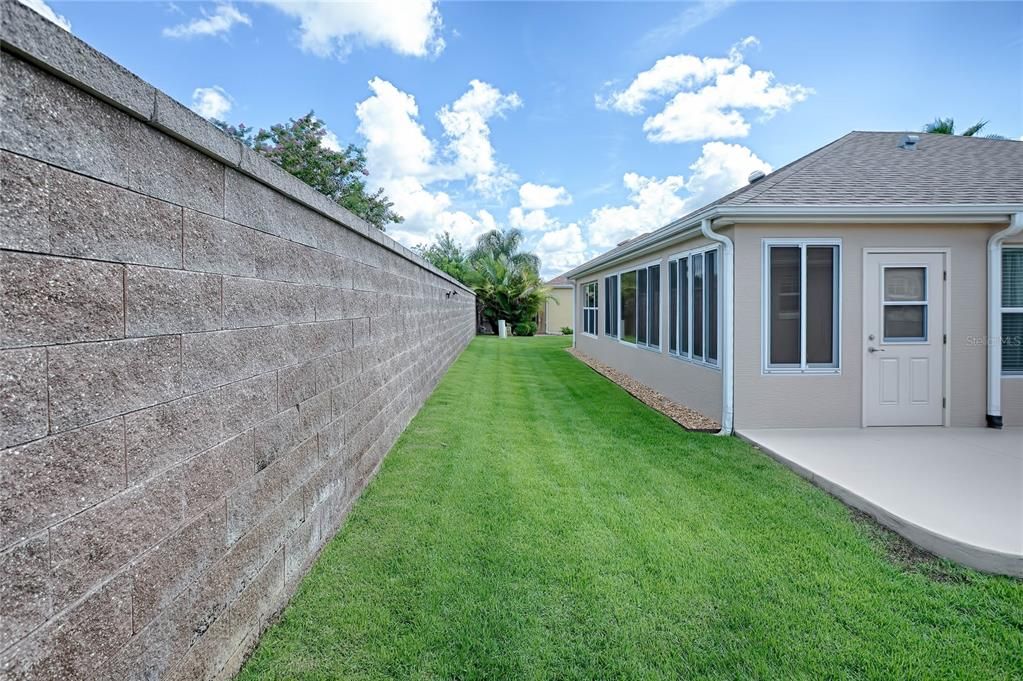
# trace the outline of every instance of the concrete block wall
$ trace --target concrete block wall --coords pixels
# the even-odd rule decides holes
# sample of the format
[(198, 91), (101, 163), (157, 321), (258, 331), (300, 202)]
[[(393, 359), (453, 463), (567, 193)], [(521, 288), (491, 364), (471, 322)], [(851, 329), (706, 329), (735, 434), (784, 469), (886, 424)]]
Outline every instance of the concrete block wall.
[(474, 296), (381, 233), (231, 140), (174, 101), (13, 0), (3, 0), (0, 117), (0, 678), (9, 679), (202, 679), (232, 676), (268, 621), (285, 603), (317, 552), (334, 533), (400, 433), (474, 333)]

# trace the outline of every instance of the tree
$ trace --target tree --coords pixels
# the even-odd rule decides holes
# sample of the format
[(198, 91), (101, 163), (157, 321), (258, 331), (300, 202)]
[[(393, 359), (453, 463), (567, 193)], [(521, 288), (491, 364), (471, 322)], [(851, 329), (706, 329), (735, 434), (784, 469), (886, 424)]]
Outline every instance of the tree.
[(438, 268), (475, 290), (480, 314), (494, 332), (498, 320), (503, 319), (513, 326), (533, 321), (544, 302), (552, 298), (550, 289), (544, 286), (539, 276), (540, 260), (535, 254), (522, 250), (524, 235), (519, 229), (493, 230), (480, 236), (474, 246), (467, 252), (446, 232), (432, 244), (420, 244), (413, 249)]
[[(924, 132), (935, 134), (941, 134), (956, 135), (954, 118), (949, 117), (947, 118), (937, 118), (931, 123), (924, 126)], [(969, 127), (960, 134), (962, 136), (975, 136), (986, 127), (988, 121), (982, 120)], [(996, 135), (992, 134), (985, 137), (1000, 139), (1005, 139), (1000, 135)]]
[(369, 175), (364, 151), (351, 143), (341, 150), (329, 149), (322, 144), (327, 132), (323, 123), (311, 112), (297, 119), (290, 119), (287, 124), (274, 124), (269, 130), (261, 129), (257, 131), (243, 124), (235, 126), (213, 118), (214, 125), (349, 210), (383, 231), (388, 223), (400, 223), (404, 219), (392, 210), (393, 204), (381, 189), (371, 193), (367, 189), (365, 177)]
[(533, 320), (545, 301), (551, 299), (551, 292), (541, 281), (537, 272), (514, 262), (503, 253), (496, 256), (487, 254), (472, 262), (473, 267), (469, 272), (469, 282), (477, 296), (483, 317), (494, 331), (498, 320), (503, 319), (513, 326)]
[(522, 231), (516, 228), (510, 228), (503, 231), (496, 229), (489, 231), (478, 237), (477, 243), (469, 252), (469, 261), (475, 261), (488, 257), (497, 258), (504, 255), (513, 265), (529, 269), (538, 274), (540, 267), (540, 259), (534, 253), (521, 251), (525, 237)]
[(466, 253), (448, 232), (444, 232), (433, 244), (419, 244), (412, 249), (434, 266), (463, 283), (468, 284), (469, 274), (471, 267)]

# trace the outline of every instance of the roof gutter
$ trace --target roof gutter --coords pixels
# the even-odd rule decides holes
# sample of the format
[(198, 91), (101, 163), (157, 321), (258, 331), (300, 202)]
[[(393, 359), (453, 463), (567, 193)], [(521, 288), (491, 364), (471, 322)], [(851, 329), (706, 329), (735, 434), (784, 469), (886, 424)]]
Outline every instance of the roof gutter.
[(1003, 223), (1013, 215), (1023, 212), (1023, 204), (959, 204), (937, 205), (798, 205), (776, 206), (752, 205), (730, 206), (713, 206), (670, 223), (620, 250), (610, 252), (596, 258), (565, 274), (568, 279), (577, 279), (587, 274), (660, 248), (671, 240), (688, 238), (701, 232), (700, 225), (704, 219), (714, 220), (717, 227), (733, 224), (752, 222), (765, 223), (855, 222), (864, 223)]
[(1002, 343), (1001, 313), (1002, 295), (1002, 244), (1006, 239), (1023, 233), (1023, 212), (1013, 213), (1009, 226), (991, 236), (988, 241), (988, 288), (987, 379), (987, 407), (986, 420), (988, 427), (1001, 429), (1003, 425), (1001, 410), (1001, 387)]
[(708, 217), (701, 221), (701, 232), (708, 239), (722, 244), (721, 281), (721, 301), (722, 305), (721, 320), (722, 327), (721, 334), (722, 400), (722, 412), (721, 429), (717, 435), (727, 436), (732, 434), (734, 415), (734, 243), (727, 236), (713, 232), (712, 222)]

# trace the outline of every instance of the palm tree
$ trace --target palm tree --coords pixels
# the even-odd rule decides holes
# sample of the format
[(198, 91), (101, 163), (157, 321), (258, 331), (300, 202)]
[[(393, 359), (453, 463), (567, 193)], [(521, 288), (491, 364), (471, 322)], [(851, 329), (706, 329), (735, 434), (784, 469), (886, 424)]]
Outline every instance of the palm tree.
[(533, 253), (521, 251), (520, 249), (525, 239), (523, 232), (516, 228), (510, 228), (503, 231), (496, 229), (490, 231), (480, 236), (476, 244), (470, 251), (468, 260), (473, 261), (481, 260), (488, 257), (496, 259), (503, 256), (514, 266), (530, 270), (535, 274), (539, 273), (540, 265), (540, 258)]
[[(924, 132), (935, 134), (941, 134), (956, 135), (954, 118), (949, 117), (947, 118), (937, 118), (931, 123), (924, 126)], [(962, 136), (976, 136), (989, 122), (985, 120), (982, 120), (969, 127), (960, 134)], [(990, 138), (1004, 139), (1001, 135), (986, 135)]]
[(535, 270), (514, 262), (506, 255), (502, 253), (497, 255), (485, 254), (473, 261), (473, 267), (468, 273), (468, 283), (475, 291), (481, 314), (493, 330), (500, 318), (508, 321), (513, 327), (518, 324), (532, 322), (543, 303), (552, 298), (550, 289), (543, 284)]

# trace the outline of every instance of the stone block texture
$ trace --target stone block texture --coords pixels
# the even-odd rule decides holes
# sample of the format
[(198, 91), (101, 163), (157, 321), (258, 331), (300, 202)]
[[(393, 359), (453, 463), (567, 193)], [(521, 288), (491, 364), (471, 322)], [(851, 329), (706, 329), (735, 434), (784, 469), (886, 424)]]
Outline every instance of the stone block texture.
[(474, 333), (475, 303), (470, 290), (446, 296), (460, 286), (385, 236), (221, 134), (179, 104), (13, 0), (0, 0), (3, 12), (0, 108), (0, 559), (0, 679), (207, 679), (232, 677), (270, 620), (279, 612), (326, 541), (330, 539), (398, 436)]

